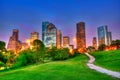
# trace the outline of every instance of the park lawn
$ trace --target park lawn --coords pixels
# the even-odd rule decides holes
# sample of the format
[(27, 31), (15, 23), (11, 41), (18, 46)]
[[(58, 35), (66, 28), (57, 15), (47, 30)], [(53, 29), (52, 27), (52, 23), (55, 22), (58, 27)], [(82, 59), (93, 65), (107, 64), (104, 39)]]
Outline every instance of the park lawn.
[(81, 54), (81, 55), (71, 59), (64, 61), (56, 61), (43, 64), (33, 65), (28, 66), (13, 70), (5, 71), (0, 72), (0, 80), (119, 80), (119, 79), (109, 76), (105, 74), (100, 73), (96, 71), (92, 70), (87, 67), (86, 62), (88, 61), (88, 57), (83, 54)]
[(95, 63), (95, 64), (108, 69), (111, 70), (115, 71), (119, 71), (120, 73), (120, 50), (115, 50), (111, 51), (107, 51), (95, 52), (90, 53), (96, 58)]

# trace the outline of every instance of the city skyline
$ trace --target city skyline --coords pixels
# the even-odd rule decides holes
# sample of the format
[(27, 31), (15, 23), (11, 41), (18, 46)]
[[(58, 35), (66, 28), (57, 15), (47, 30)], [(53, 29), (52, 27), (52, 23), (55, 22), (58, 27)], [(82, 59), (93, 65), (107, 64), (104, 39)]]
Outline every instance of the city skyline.
[[(92, 38), (95, 36), (98, 40), (97, 33), (97, 27), (101, 26), (102, 25), (108, 25), (109, 31), (112, 32), (112, 36), (113, 40), (118, 39), (120, 39), (120, 15), (120, 9), (119, 11), (120, 5), (119, 6), (120, 1), (118, 0), (99, 0), (101, 1), (95, 0), (56, 0), (58, 1), (50, 0), (40, 0), (42, 1), (37, 0), (31, 1), (33, 0), (10, 0), (12, 1), (6, 0), (1, 0), (0, 4), (0, 18), (0, 40), (2, 40), (8, 43), (10, 35), (12, 34), (12, 30), (15, 29), (19, 29), (20, 39), (20, 40), (24, 42), (26, 39), (30, 37), (30, 33), (35, 31), (38, 32), (39, 32), (39, 36), (42, 41), (42, 22), (44, 21), (48, 21), (54, 24), (59, 29), (60, 29), (64, 37), (65, 36), (69, 36), (70, 38), (70, 43), (75, 45), (75, 44), (72, 39), (76, 36), (76, 23), (81, 22), (85, 22), (86, 24), (86, 38), (87, 46), (93, 45), (92, 44)], [(89, 9), (90, 7), (90, 11)]]

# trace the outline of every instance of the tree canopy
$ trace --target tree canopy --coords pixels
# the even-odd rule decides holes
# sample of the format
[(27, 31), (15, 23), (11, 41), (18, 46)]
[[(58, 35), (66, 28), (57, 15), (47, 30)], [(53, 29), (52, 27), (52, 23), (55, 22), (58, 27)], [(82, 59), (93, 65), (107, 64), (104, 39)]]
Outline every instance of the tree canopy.
[(6, 45), (4, 41), (0, 41), (0, 50), (5, 50), (5, 45)]
[(43, 63), (44, 61), (45, 51), (45, 47), (42, 41), (37, 39), (33, 41), (33, 51), (35, 51), (36, 55), (36, 62), (37, 64), (40, 59)]

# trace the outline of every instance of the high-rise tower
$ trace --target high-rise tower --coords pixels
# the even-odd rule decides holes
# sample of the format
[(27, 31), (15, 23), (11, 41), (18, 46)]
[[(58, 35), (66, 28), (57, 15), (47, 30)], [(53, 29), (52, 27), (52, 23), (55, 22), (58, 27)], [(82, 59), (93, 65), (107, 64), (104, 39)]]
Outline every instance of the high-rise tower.
[(97, 41), (96, 37), (93, 37), (93, 42), (92, 40), (93, 46), (96, 50), (97, 48)]
[(15, 29), (14, 28), (12, 35), (9, 40), (7, 48), (7, 50), (12, 50), (16, 53), (20, 50), (22, 46), (21, 47), (21, 42), (19, 41), (19, 37), (18, 33), (19, 35), (19, 30)]
[(62, 35), (61, 30), (57, 30), (57, 48), (61, 48), (62, 40)]
[(42, 40), (46, 47), (56, 46), (55, 47), (57, 46), (57, 41), (56, 43), (57, 39), (57, 29), (54, 24), (47, 22), (43, 22), (42, 25)]
[(70, 40), (68, 36), (64, 36), (63, 39), (63, 47), (65, 48), (69, 48), (70, 42)]
[(30, 42), (32, 43), (34, 40), (39, 39), (39, 33), (37, 32), (31, 32)]
[(112, 39), (112, 33), (110, 32), (108, 32), (108, 45), (111, 45)]
[(108, 29), (107, 25), (103, 25), (105, 26), (101, 26), (97, 28), (98, 32), (98, 43), (99, 45), (103, 44), (108, 45)]
[(85, 27), (85, 23), (83, 22), (79, 22), (79, 24), (78, 22), (76, 26), (78, 27), (76, 27), (77, 31), (76, 35), (76, 39), (77, 43), (76, 41), (77, 45), (77, 49), (82, 49), (80, 50), (86, 49), (86, 38)]

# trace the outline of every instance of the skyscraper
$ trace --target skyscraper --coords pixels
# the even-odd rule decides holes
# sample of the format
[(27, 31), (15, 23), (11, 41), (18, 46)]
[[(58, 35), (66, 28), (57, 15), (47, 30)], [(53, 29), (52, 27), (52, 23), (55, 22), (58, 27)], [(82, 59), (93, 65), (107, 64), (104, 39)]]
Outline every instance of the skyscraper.
[(62, 39), (62, 35), (61, 30), (57, 30), (57, 48), (61, 48)]
[(98, 29), (98, 43), (99, 45), (103, 44), (108, 45), (108, 29), (107, 25), (102, 26), (98, 27), (97, 31)]
[(49, 23), (47, 20), (46, 22), (42, 22), (42, 41), (45, 42), (46, 34), (46, 30)]
[(43, 22), (42, 25), (42, 40), (46, 47), (56, 46), (57, 45), (57, 41), (56, 43), (57, 39), (57, 29), (54, 24), (47, 22)]
[(69, 48), (70, 42), (70, 41), (68, 36), (64, 36), (63, 39), (63, 47), (65, 48)]
[(12, 36), (14, 39), (14, 40), (18, 41), (19, 35), (18, 36), (19, 30), (15, 29), (13, 29), (13, 33)]
[(76, 27), (77, 31), (76, 35), (76, 39), (77, 43), (76, 41), (77, 45), (77, 49), (86, 49), (86, 38), (85, 27), (85, 23), (83, 22), (79, 22), (79, 24), (78, 22), (76, 26), (78, 27)]
[(97, 41), (96, 37), (93, 37), (93, 42), (92, 40), (93, 46), (96, 50), (97, 48)]
[(39, 39), (39, 33), (37, 32), (31, 32), (30, 42), (32, 43), (35, 39)]
[(10, 38), (8, 43), (7, 50), (12, 50), (17, 53), (21, 48), (22, 46), (21, 47), (21, 42), (19, 41), (19, 37), (18, 33), (19, 35), (19, 30), (15, 29), (14, 29), (11, 37)]
[(112, 36), (111, 32), (108, 32), (108, 45), (111, 45), (112, 40)]

